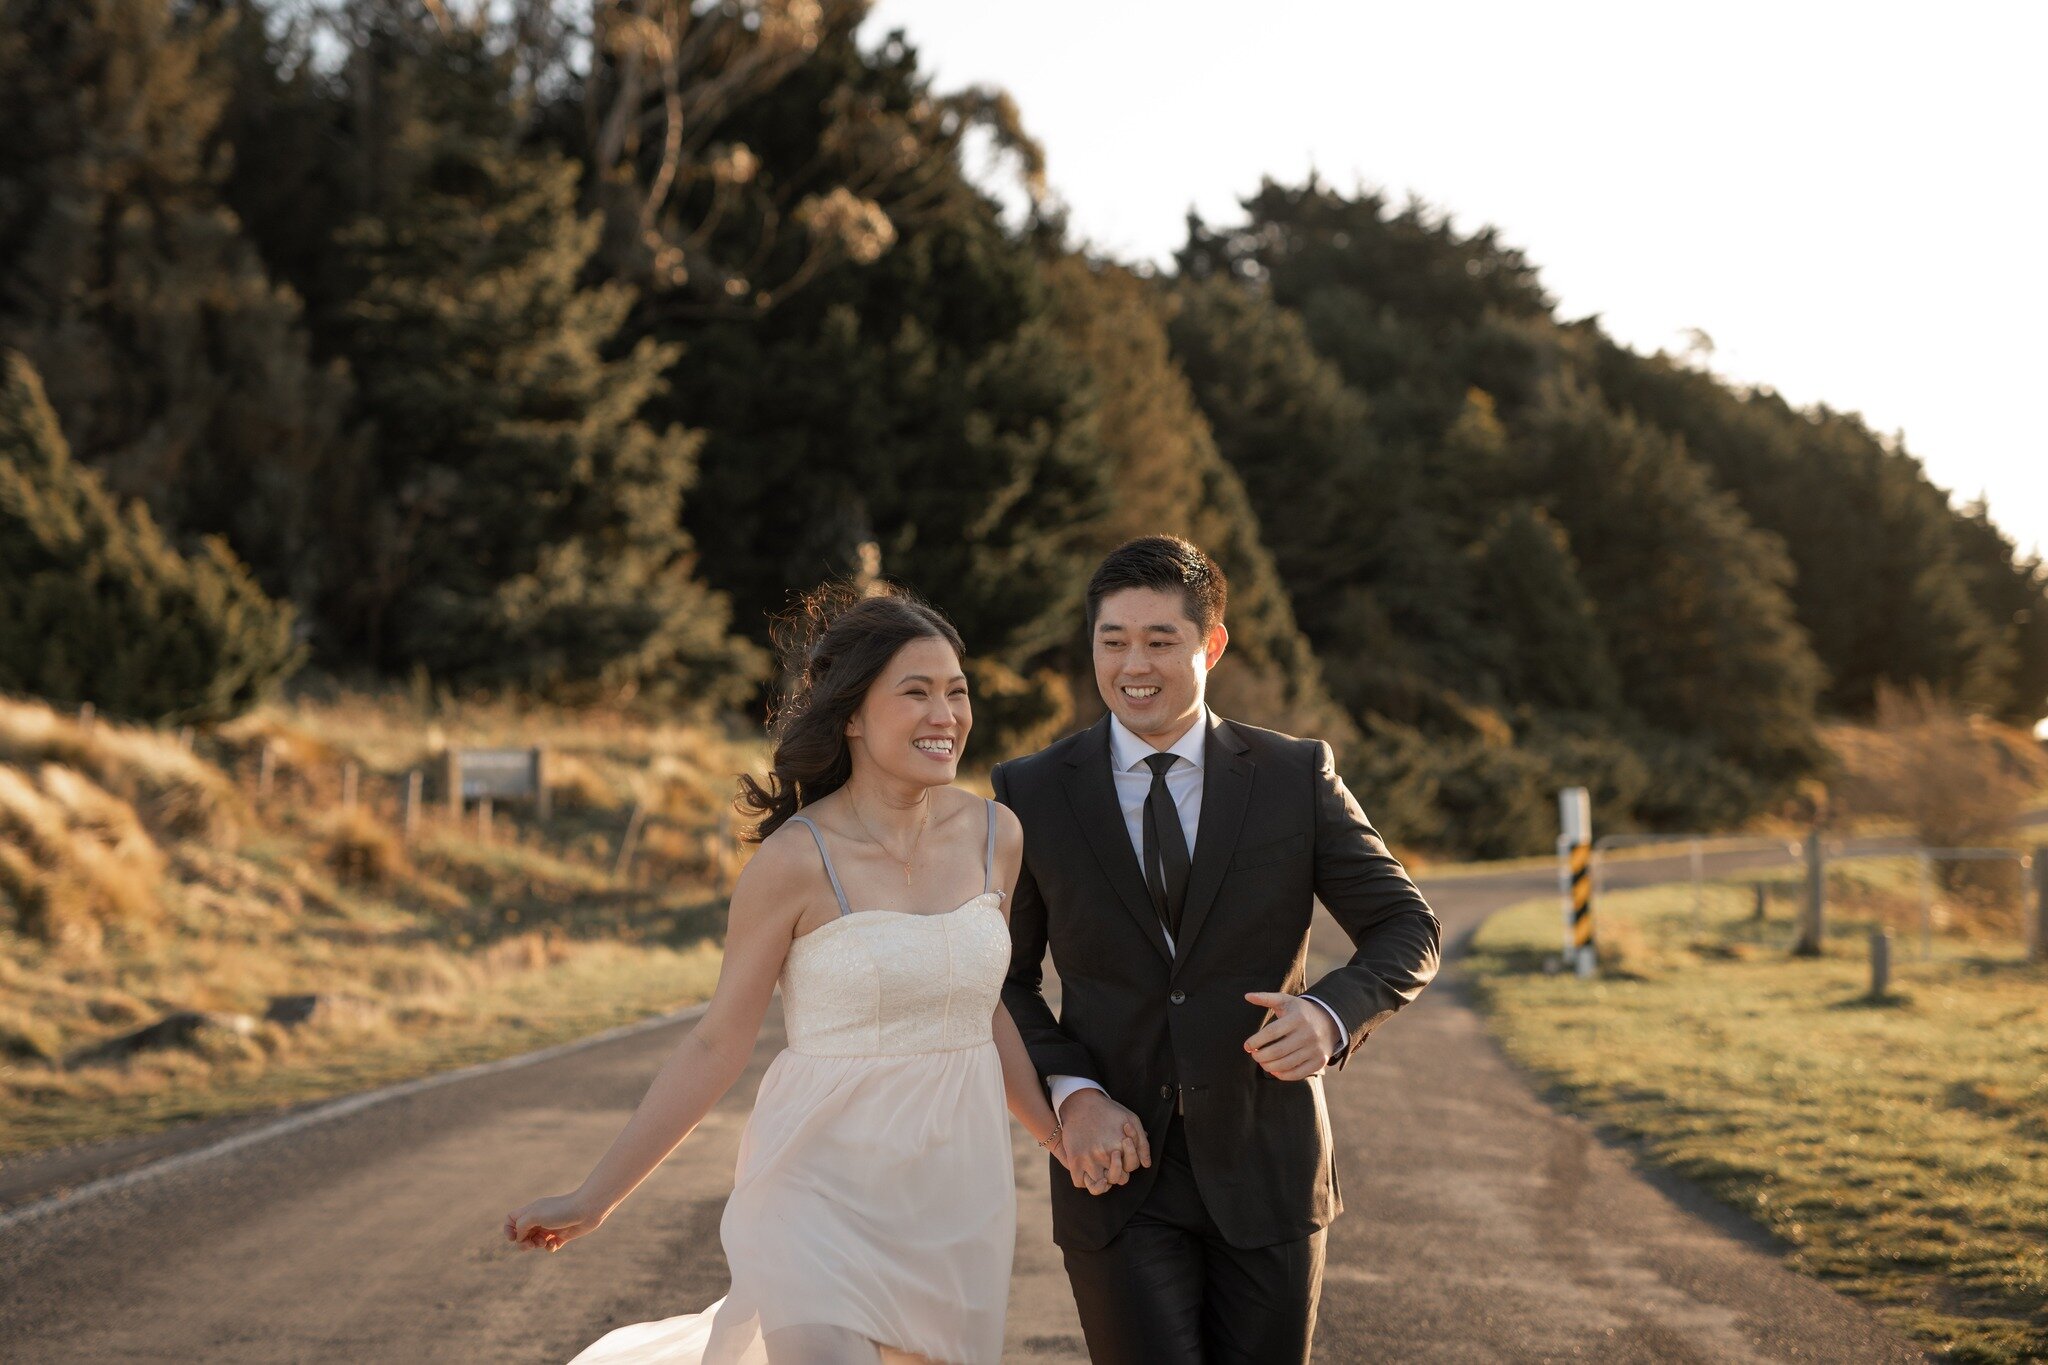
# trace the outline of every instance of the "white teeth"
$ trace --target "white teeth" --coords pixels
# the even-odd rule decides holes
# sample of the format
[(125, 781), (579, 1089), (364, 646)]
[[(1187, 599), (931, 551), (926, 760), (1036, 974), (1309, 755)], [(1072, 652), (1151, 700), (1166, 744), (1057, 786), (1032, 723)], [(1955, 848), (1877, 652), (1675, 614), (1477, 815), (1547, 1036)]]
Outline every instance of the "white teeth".
[(914, 741), (914, 746), (925, 752), (941, 754), (951, 754), (953, 750), (953, 744), (949, 741)]
[(1157, 694), (1161, 689), (1156, 686), (1149, 687), (1126, 687), (1122, 689), (1127, 695), (1136, 699), (1145, 699)]

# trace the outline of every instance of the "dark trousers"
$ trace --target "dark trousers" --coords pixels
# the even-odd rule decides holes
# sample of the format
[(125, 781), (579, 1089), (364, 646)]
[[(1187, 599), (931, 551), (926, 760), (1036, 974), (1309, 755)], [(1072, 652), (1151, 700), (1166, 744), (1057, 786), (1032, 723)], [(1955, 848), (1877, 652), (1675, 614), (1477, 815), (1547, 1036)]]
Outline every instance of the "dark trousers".
[(1064, 1250), (1065, 1261), (1093, 1365), (1298, 1365), (1309, 1360), (1324, 1259), (1325, 1231), (1292, 1243), (1248, 1249), (1233, 1247), (1221, 1237), (1202, 1200), (1193, 1174), (1181, 1121), (1175, 1117), (1153, 1147), (1160, 1168), (1145, 1202), (1115, 1239), (1099, 1251)]

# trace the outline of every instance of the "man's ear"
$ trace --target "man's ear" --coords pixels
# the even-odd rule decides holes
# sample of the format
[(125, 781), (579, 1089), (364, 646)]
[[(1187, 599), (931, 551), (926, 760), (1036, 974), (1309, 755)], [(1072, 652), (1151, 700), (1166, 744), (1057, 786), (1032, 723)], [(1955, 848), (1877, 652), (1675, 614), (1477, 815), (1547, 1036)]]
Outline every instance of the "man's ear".
[(1227, 628), (1220, 620), (1209, 634), (1205, 643), (1205, 670), (1213, 670), (1225, 652), (1229, 639)]

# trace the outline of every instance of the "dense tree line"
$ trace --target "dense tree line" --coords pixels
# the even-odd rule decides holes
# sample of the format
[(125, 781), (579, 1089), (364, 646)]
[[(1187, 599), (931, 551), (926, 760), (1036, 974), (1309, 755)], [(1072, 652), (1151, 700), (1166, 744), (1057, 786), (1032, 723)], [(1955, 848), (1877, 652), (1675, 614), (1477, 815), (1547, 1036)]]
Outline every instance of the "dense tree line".
[[(1044, 189), (1042, 156), (999, 91), (936, 91), (907, 38), (864, 31), (858, 1), (523, 0), (469, 7), (404, 0), (0, 0), (0, 344), (13, 349), (5, 461), (76, 490), (109, 541), (124, 497), (149, 548), (94, 572), (217, 580), (221, 674), (176, 697), (108, 692), (101, 704), (145, 715), (211, 714), (310, 655), (337, 673), (427, 672), (451, 686), (723, 706), (765, 700), (768, 623), (794, 590), (835, 574), (885, 573), (934, 597), (969, 639), (984, 743), (995, 751), (1051, 734), (1092, 709), (1077, 598), (1094, 557), (1130, 534), (1174, 530), (1207, 545), (1233, 577), (1233, 652), (1217, 682), (1219, 705), (1255, 721), (1331, 736), (1374, 809), (1403, 841), (1497, 854), (1546, 845), (1556, 785), (1591, 784), (1607, 824), (1722, 825), (1765, 810), (1817, 767), (1816, 718), (1867, 711), (1882, 684), (1921, 682), (2015, 722), (2048, 711), (2048, 569), (2018, 556), (1981, 507), (1953, 508), (1913, 458), (1844, 413), (1796, 408), (1559, 316), (1533, 265), (1490, 230), (1464, 234), (1426, 206), (1309, 184), (1262, 186), (1231, 224), (1195, 222), (1171, 272), (1079, 254)], [(1018, 223), (965, 167), (969, 144), (999, 150), (1029, 205)], [(57, 562), (44, 512), (34, 564), (46, 594)]]

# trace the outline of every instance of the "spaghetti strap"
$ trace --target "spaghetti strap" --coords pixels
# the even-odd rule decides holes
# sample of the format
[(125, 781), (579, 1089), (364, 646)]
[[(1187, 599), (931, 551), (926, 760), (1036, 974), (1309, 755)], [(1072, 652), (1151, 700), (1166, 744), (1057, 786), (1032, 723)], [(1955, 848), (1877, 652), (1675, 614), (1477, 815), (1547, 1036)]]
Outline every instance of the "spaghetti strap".
[(991, 799), (985, 798), (987, 809), (987, 845), (985, 857), (985, 870), (984, 895), (993, 890), (993, 874), (997, 826), (996, 811), (996, 803)]
[(789, 819), (802, 823), (809, 828), (816, 843), (838, 904), (841, 917), (850, 913), (850, 907), (825, 844), (821, 830), (809, 817), (802, 814), (792, 814)]

